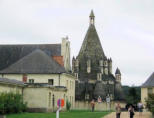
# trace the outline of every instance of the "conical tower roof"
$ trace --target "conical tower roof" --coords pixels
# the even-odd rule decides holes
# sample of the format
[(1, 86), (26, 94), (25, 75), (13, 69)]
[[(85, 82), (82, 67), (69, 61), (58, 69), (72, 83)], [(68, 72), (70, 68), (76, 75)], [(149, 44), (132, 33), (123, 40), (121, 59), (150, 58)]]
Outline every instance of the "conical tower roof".
[(92, 9), (89, 17), (95, 17)]
[[(78, 61), (79, 59), (79, 64), (82, 65), (82, 68), (79, 69), (79, 79), (85, 80), (89, 78), (91, 79), (95, 79), (96, 80), (97, 75), (96, 75), (99, 71), (99, 61), (103, 59), (103, 60), (105, 59), (105, 55), (99, 38), (94, 24), (94, 19), (91, 19), (91, 15), (93, 15), (94, 17), (93, 11), (90, 16), (90, 25), (87, 32), (83, 42), (79, 53), (77, 57)], [(90, 60), (91, 66), (91, 71), (88, 75), (87, 72), (87, 61)]]
[[(98, 36), (97, 32), (94, 25), (92, 24), (90, 24), (90, 25), (87, 32), (84, 40), (81, 47), (78, 57), (79, 59), (84, 56), (84, 57), (92, 59), (95, 58), (96, 60), (96, 58), (100, 59), (100, 58), (104, 59), (105, 57), (104, 52), (102, 48), (101, 43)], [(91, 14), (93, 14), (94, 17), (93, 10)]]
[(121, 74), (120, 70), (118, 69), (120, 68), (117, 68), (115, 74)]

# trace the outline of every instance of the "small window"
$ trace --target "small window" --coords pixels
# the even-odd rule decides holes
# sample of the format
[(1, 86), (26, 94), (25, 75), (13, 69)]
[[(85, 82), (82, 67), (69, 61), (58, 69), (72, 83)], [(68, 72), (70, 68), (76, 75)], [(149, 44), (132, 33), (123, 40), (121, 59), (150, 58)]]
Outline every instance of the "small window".
[(54, 80), (52, 79), (48, 79), (48, 83), (49, 85), (53, 85), (54, 84)]
[(29, 79), (29, 83), (34, 83), (34, 79)]

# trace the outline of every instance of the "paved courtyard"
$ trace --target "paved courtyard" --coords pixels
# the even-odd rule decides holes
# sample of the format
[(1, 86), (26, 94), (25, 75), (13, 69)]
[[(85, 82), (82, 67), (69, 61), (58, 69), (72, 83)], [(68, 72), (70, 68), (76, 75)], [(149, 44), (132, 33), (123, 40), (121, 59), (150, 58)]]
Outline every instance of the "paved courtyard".
[[(152, 118), (151, 113), (147, 112), (143, 112), (142, 117), (139, 117), (139, 113), (137, 112), (135, 112), (135, 114), (134, 118)], [(116, 118), (116, 113), (114, 112), (110, 114), (102, 118)], [(122, 112), (121, 114), (121, 118), (129, 118), (128, 112)]]

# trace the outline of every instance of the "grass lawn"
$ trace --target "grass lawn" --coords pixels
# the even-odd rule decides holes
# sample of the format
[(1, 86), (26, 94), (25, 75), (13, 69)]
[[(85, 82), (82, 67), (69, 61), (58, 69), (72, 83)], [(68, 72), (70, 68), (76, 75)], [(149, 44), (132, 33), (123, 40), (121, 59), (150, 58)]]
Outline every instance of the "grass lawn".
[[(110, 112), (98, 112), (82, 111), (71, 111), (69, 112), (61, 112), (60, 114), (60, 118), (102, 118), (102, 116), (104, 116)], [(13, 114), (7, 115), (7, 117), (5, 118), (56, 118), (56, 113), (22, 113), (20, 114)]]

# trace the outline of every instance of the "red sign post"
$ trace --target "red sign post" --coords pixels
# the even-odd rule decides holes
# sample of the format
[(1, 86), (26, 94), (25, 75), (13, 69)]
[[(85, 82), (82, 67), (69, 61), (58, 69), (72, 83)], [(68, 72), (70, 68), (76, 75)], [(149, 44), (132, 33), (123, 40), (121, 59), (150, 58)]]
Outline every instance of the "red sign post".
[(57, 102), (58, 109), (56, 113), (56, 118), (59, 118), (59, 112), (64, 105), (64, 99), (58, 99)]

